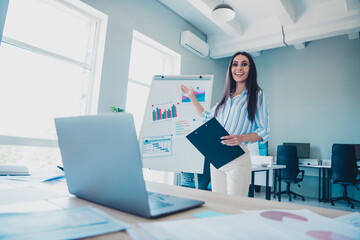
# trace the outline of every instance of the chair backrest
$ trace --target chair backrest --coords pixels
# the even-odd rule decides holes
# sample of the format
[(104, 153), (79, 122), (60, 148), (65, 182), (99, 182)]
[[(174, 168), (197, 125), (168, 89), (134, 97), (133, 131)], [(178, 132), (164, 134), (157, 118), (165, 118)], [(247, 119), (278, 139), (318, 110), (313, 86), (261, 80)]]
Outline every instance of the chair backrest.
[(277, 149), (277, 164), (282, 165), (286, 165), (286, 168), (281, 171), (281, 177), (284, 179), (288, 179), (295, 180), (300, 171), (299, 168), (298, 163), (297, 150), (296, 146), (286, 145), (279, 145)]
[(347, 182), (355, 184), (357, 173), (357, 165), (354, 145), (348, 144), (333, 144), (332, 149), (331, 164), (331, 168), (333, 180), (334, 183), (339, 182)]

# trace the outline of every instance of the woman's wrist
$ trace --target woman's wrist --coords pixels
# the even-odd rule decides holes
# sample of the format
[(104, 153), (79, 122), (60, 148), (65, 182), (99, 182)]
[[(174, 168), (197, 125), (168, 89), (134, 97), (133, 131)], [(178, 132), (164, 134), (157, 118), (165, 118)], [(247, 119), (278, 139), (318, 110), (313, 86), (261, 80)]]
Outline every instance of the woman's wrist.
[(191, 101), (195, 100), (196, 98), (196, 97), (194, 93), (190, 93), (188, 96)]

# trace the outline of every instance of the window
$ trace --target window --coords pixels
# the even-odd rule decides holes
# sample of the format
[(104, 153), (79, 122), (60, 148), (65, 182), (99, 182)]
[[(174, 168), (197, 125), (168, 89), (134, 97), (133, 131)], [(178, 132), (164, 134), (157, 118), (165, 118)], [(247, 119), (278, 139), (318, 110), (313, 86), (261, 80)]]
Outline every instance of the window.
[(79, 1), (57, 0), (11, 0), (9, 4), (0, 51), (0, 107), (1, 111), (0, 126), (0, 163), (18, 163), (27, 165), (31, 168), (40, 168), (55, 167), (56, 164), (60, 164), (60, 154), (57, 145), (54, 118), (60, 117), (91, 114), (95, 114), (97, 109), (98, 95), (107, 20), (107, 16)]
[[(154, 75), (176, 75), (180, 74), (180, 68), (181, 56), (177, 53), (153, 40), (134, 30), (131, 51), (128, 86), (126, 104), (126, 111), (133, 114), (137, 133), (139, 135), (147, 101), (148, 95), (150, 90), (152, 79)], [(173, 178), (173, 174), (159, 171), (155, 171), (144, 169), (144, 176), (146, 180), (171, 183)]]

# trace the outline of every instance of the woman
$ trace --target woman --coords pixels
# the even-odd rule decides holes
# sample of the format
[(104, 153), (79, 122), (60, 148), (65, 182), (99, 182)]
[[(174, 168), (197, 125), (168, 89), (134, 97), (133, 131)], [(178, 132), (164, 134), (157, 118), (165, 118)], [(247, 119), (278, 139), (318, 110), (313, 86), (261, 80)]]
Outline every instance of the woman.
[(249, 152), (246, 146), (248, 143), (261, 141), (263, 143), (269, 139), (270, 128), (268, 114), (268, 104), (262, 91), (257, 82), (257, 73), (254, 61), (248, 53), (244, 52), (238, 52), (232, 56), (228, 69), (224, 92), (221, 99), (210, 111), (206, 111), (195, 97), (193, 87), (181, 85), (182, 92), (189, 97), (199, 115), (206, 120), (215, 117), (230, 135), (221, 137), (221, 143), (230, 146), (235, 146), (240, 145), (246, 153), (225, 165), (217, 169), (212, 165), (210, 166), (212, 189), (213, 191), (235, 195), (247, 196), (251, 177), (251, 168), (252, 166)]

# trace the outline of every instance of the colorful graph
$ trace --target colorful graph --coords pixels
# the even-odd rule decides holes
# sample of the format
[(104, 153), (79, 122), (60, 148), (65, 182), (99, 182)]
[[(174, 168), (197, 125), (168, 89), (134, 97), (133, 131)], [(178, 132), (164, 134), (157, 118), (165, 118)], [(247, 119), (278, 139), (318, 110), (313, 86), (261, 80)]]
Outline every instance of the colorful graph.
[(354, 239), (349, 237), (342, 234), (335, 233), (326, 231), (310, 231), (306, 232), (307, 235), (314, 238), (314, 239), (323, 240), (356, 240)]
[(175, 121), (175, 136), (185, 136), (192, 132), (198, 125), (200, 125), (199, 121), (197, 119), (193, 118), (183, 118)]
[(168, 119), (175, 118), (178, 116), (178, 112), (177, 108), (178, 102), (176, 105), (173, 103), (161, 103), (163, 104), (152, 105), (152, 121), (156, 121)]
[(308, 219), (299, 215), (294, 214), (286, 212), (278, 211), (265, 211), (260, 214), (260, 215), (265, 218), (273, 220), (282, 222), (285, 219), (283, 218), (288, 218), (295, 219), (301, 221), (307, 222), (308, 220)]
[(150, 157), (167, 156), (171, 156), (172, 154), (172, 140), (171, 135), (168, 135), (164, 136), (160, 136), (144, 137), (143, 140), (143, 149), (142, 154), (143, 152), (143, 157)]
[[(194, 91), (195, 96), (199, 102), (205, 102), (205, 97), (206, 91), (204, 89), (200, 89), (198, 86)], [(191, 102), (190, 98), (186, 96), (183, 93), (182, 95), (182, 102)]]

